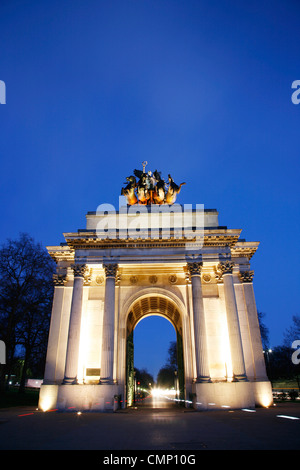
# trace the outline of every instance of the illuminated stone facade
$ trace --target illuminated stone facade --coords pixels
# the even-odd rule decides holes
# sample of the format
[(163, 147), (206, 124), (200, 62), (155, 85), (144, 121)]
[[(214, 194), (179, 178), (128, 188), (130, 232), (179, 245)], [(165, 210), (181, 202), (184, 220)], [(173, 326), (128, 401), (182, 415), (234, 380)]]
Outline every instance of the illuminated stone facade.
[[(203, 228), (193, 226), (194, 222), (182, 233), (180, 215), (170, 217), (171, 209), (158, 218), (153, 216), (147, 207), (141, 215), (128, 215), (121, 211), (87, 213), (86, 229), (64, 234), (65, 244), (48, 247), (49, 254), (56, 261), (57, 271), (54, 277), (55, 288), (44, 379), (41, 389), (39, 405), (41, 409), (113, 410), (127, 405), (129, 383), (127, 357), (128, 338), (139, 321), (145, 316), (162, 315), (173, 324), (182, 345), (182, 398), (190, 407), (190, 402), (198, 409), (268, 406), (272, 403), (272, 390), (266, 374), (253, 287), (253, 272), (250, 268), (250, 260), (258, 248), (258, 243), (240, 240), (241, 230), (219, 226), (218, 212), (214, 210), (202, 210)], [(127, 230), (124, 221), (127, 217), (138, 228), (135, 235)], [(149, 220), (153, 231), (149, 236)], [(164, 232), (171, 225), (172, 231)]]

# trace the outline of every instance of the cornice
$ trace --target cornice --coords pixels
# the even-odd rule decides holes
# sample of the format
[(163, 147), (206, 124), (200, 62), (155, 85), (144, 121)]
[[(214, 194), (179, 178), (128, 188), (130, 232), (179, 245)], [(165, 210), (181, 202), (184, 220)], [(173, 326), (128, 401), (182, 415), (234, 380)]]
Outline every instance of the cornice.
[(75, 250), (68, 246), (49, 246), (48, 245), (47, 250), (52, 259), (56, 262), (61, 261), (74, 262), (75, 256)]
[(201, 233), (196, 233), (194, 237), (181, 237), (171, 236), (168, 238), (140, 237), (142, 238), (119, 238), (118, 235), (112, 239), (112, 237), (102, 238), (97, 237), (96, 231), (81, 231), (69, 233), (63, 233), (67, 244), (71, 249), (85, 249), (98, 248), (102, 249), (107, 248), (124, 248), (128, 249), (143, 248), (168, 248), (185, 247), (187, 243), (200, 244), (206, 246), (227, 246), (231, 247), (235, 246), (239, 238), (241, 231), (240, 229), (210, 229), (202, 231)]
[(144, 249), (184, 249), (187, 244), (192, 244), (195, 249), (226, 247), (230, 248), (232, 258), (246, 258), (250, 260), (258, 248), (259, 242), (254, 242), (238, 241), (242, 230), (238, 229), (223, 229), (225, 228), (214, 229), (210, 228), (203, 231), (202, 236), (196, 236), (192, 239), (185, 237), (178, 238), (174, 237), (164, 238), (117, 238), (97, 238), (96, 231), (78, 230), (78, 232), (72, 232), (64, 233), (66, 243), (59, 246), (51, 246), (47, 247), (49, 254), (55, 262), (74, 262), (75, 256), (75, 250), (88, 250), (123, 249), (127, 250)]
[(234, 245), (236, 246), (231, 247), (231, 254), (233, 258), (239, 258), (244, 257), (250, 260), (256, 252), (258, 248), (260, 242), (253, 242), (239, 241)]

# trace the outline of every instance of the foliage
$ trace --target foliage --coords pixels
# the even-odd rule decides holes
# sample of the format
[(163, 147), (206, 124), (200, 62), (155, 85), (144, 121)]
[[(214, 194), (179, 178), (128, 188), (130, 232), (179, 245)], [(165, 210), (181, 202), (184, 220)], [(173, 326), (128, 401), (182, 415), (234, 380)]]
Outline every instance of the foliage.
[(177, 341), (171, 341), (168, 350), (168, 356), (166, 364), (159, 370), (157, 378), (157, 385), (162, 388), (174, 388), (175, 384), (175, 378), (176, 378), (175, 374), (178, 368), (177, 363)]
[(265, 350), (269, 349), (269, 330), (266, 326), (263, 321), (264, 316), (265, 318), (265, 313), (261, 312), (258, 312), (258, 318), (261, 336), (263, 348)]
[(284, 346), (277, 346), (272, 349), (272, 352), (268, 354), (268, 360), (267, 367), (269, 378), (273, 380), (283, 379), (289, 379), (293, 378), (296, 372), (296, 366), (293, 364), (291, 359), (293, 351), (289, 348)]
[(135, 374), (136, 384), (140, 387), (144, 389), (149, 389), (150, 385), (149, 385), (150, 383), (152, 387), (154, 384), (154, 379), (152, 375), (146, 370), (148, 369), (144, 369), (138, 370), (140, 369), (135, 368)]
[(284, 345), (290, 348), (294, 340), (300, 340), (300, 317), (299, 315), (295, 315), (291, 318), (293, 322), (291, 326), (285, 330), (284, 335)]
[(45, 358), (53, 292), (52, 278), (54, 270), (54, 264), (46, 251), (27, 234), (23, 233), (15, 240), (8, 239), (0, 250), (0, 323), (1, 339), (6, 343), (6, 364), (0, 367), (0, 390), (4, 389), (6, 376), (8, 381), (14, 369), (18, 364), (19, 359), (23, 359), (20, 391), (24, 391), (26, 376), (26, 372), (29, 367), (35, 370), (40, 371)]
[(266, 355), (266, 364), (268, 376), (272, 383), (281, 381), (287, 383), (291, 381), (298, 384), (299, 388), (300, 374), (300, 364), (294, 364), (292, 360), (292, 356), (295, 351), (291, 346), (295, 340), (300, 340), (300, 318), (298, 315), (294, 315), (292, 325), (288, 328), (286, 330), (284, 334), (284, 340), (283, 344), (275, 347)]
[(175, 387), (175, 377), (176, 379), (174, 367), (167, 365), (166, 365), (159, 370), (157, 378), (157, 383), (158, 387), (163, 388), (171, 388), (171, 389)]
[(28, 389), (25, 394), (20, 394), (18, 388), (14, 387), (10, 387), (10, 389), (4, 394), (0, 394), (0, 408), (6, 408), (20, 406), (37, 406), (39, 397), (39, 389)]

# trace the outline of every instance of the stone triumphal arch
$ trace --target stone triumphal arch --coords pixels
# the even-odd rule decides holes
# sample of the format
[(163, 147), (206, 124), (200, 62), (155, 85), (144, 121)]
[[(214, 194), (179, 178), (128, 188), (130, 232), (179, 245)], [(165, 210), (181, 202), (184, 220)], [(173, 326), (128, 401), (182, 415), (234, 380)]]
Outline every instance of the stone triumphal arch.
[[(55, 287), (44, 378), (40, 393), (39, 407), (44, 410), (53, 409), (65, 410), (72, 409), (106, 411), (130, 405), (130, 389), (132, 381), (132, 365), (129, 360), (130, 338), (137, 323), (147, 315), (162, 315), (174, 325), (180, 352), (180, 392), (183, 400), (198, 409), (268, 406), (272, 403), (272, 389), (266, 373), (253, 286), (253, 273), (249, 262), (260, 244), (240, 239), (241, 230), (219, 225), (219, 213), (213, 209), (205, 209), (201, 206), (180, 206), (174, 202), (181, 187), (176, 185), (170, 176), (168, 190), (163, 186), (159, 174), (145, 173), (144, 167), (142, 172), (135, 172), (140, 184), (132, 176), (122, 193), (128, 201), (116, 211), (111, 205), (101, 205), (96, 212), (88, 212), (86, 216), (86, 229), (64, 234), (65, 241), (58, 246), (49, 246), (47, 250), (56, 263)], [(147, 193), (144, 179), (146, 175), (153, 177)], [(169, 196), (167, 204), (163, 199), (162, 186)]]

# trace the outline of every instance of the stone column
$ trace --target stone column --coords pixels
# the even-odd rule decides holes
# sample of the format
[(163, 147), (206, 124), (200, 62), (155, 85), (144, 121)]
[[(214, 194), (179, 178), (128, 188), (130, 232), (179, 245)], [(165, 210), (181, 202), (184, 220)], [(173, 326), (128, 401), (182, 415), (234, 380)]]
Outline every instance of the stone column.
[(233, 371), (234, 381), (247, 381), (243, 350), (239, 322), (233, 279), (232, 273), (233, 263), (227, 261), (218, 265), (218, 270), (223, 280), (224, 286), (224, 292), (227, 316), (227, 321), (229, 333), (229, 338)]
[(265, 362), (263, 354), (263, 350), (262, 346), (261, 335), (258, 318), (255, 299), (253, 287), (253, 279), (254, 271), (245, 271), (240, 273), (240, 279), (243, 284), (243, 288), (245, 301), (247, 312), (250, 336), (251, 340), (251, 345), (253, 357), (255, 376), (256, 380), (268, 380), (267, 378)]
[(108, 264), (104, 266), (106, 276), (104, 308), (103, 327), (102, 352), (101, 357), (100, 384), (113, 384), (114, 347), (114, 337), (115, 315), (115, 283), (118, 264)]
[(196, 354), (196, 368), (197, 376), (196, 381), (199, 383), (211, 382), (208, 361), (207, 344), (205, 320), (203, 300), (202, 292), (201, 277), (202, 262), (195, 262), (191, 263), (186, 263), (191, 277), (192, 289), (193, 318), (194, 324), (195, 356)]
[(54, 293), (53, 298), (51, 318), (48, 341), (47, 352), (44, 376), (43, 384), (55, 384), (58, 354), (58, 348), (61, 324), (62, 311), (63, 307), (64, 291), (64, 287), (67, 280), (66, 274), (53, 274), (54, 287)]
[(80, 333), (82, 312), (83, 286), (84, 278), (87, 268), (86, 264), (77, 264), (72, 266), (74, 273), (74, 279), (72, 299), (70, 317), (68, 338), (65, 371), (63, 384), (77, 384), (77, 375), (79, 352)]

